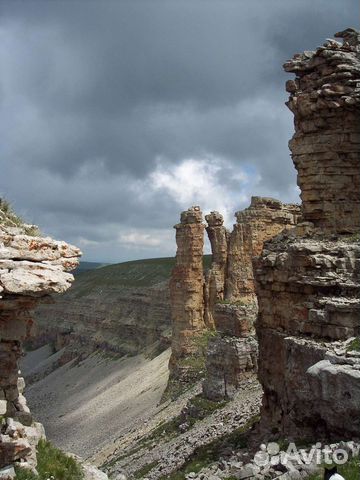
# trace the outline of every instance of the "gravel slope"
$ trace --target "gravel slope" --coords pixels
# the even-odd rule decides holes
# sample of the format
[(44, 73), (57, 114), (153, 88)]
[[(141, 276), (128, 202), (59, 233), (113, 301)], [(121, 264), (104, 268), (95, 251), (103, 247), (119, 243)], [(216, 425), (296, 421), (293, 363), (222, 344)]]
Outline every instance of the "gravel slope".
[[(168, 375), (167, 365), (171, 350), (167, 350), (152, 360), (147, 359), (142, 355), (114, 360), (95, 353), (77, 365), (72, 361), (54, 371), (49, 375), (27, 388), (25, 393), (29, 406), (37, 420), (43, 423), (49, 439), (55, 443), (58, 447), (86, 458), (90, 458), (121, 436), (123, 431), (127, 430), (131, 424), (146, 420), (152, 416), (166, 386)], [(34, 359), (38, 358), (46, 364), (51, 363), (51, 356), (46, 361), (43, 350), (37, 354), (29, 355), (28, 371), (34, 369)], [(24, 365), (28, 362), (25, 356)]]

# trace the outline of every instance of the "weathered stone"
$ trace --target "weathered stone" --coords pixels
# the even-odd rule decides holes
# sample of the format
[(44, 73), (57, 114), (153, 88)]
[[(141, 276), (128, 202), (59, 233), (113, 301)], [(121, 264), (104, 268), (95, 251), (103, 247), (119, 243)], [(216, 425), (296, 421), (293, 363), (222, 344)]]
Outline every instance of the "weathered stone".
[[(351, 141), (359, 136), (359, 91), (353, 82), (349, 84), (347, 78), (360, 81), (359, 46), (359, 34), (350, 29), (339, 33), (345, 40), (343, 45), (329, 41), (315, 52), (298, 55), (285, 65), (285, 70), (297, 73), (298, 77), (291, 87), (289, 106), (295, 115), (295, 134), (290, 144), (301, 190), (305, 223), (290, 232), (281, 234), (266, 244), (262, 254), (254, 262), (259, 308), (257, 331), (259, 342), (259, 378), (263, 386), (262, 428), (270, 430), (277, 429), (281, 436), (319, 438), (323, 436), (356, 437), (360, 436), (360, 362), (356, 352), (350, 352), (351, 339), (360, 335), (360, 246), (355, 234), (349, 237), (343, 234), (359, 231), (360, 214), (360, 144)], [(340, 69), (350, 76), (337, 76), (337, 65), (345, 65)], [(346, 104), (344, 93), (355, 101)]]
[(73, 279), (72, 275), (66, 272), (77, 266), (80, 250), (63, 242), (58, 242), (48, 238), (35, 237), (25, 234), (27, 227), (6, 227), (0, 224), (0, 289), (1, 293), (0, 308), (0, 381), (1, 407), (0, 414), (5, 416), (6, 420), (0, 427), (0, 468), (10, 465), (20, 460), (31, 468), (36, 467), (36, 448), (40, 435), (36, 434), (38, 428), (34, 423), (25, 398), (22, 394), (25, 386), (24, 379), (19, 376), (18, 361), (22, 354), (22, 341), (26, 339), (30, 333), (33, 322), (30, 312), (42, 298), (51, 293), (60, 293), (69, 288)]
[(172, 353), (169, 365), (171, 375), (179, 379), (190, 374), (191, 368), (184, 360), (189, 356), (196, 356), (198, 352), (198, 347), (195, 342), (197, 336), (201, 335), (206, 328), (204, 317), (204, 284), (203, 261), (204, 231), (205, 227), (202, 221), (202, 213), (199, 207), (193, 207), (181, 213), (181, 223), (175, 225), (177, 247), (176, 262), (170, 281), (170, 292), (172, 323)]
[(224, 299), (225, 289), (225, 278), (227, 267), (228, 251), (229, 233), (223, 225), (223, 216), (218, 212), (214, 211), (204, 217), (209, 225), (206, 228), (207, 233), (210, 241), (212, 253), (212, 264), (207, 276), (205, 290), (205, 322), (209, 328), (214, 328), (214, 309), (217, 302)]
[[(300, 215), (300, 206), (283, 204), (276, 199), (257, 197), (252, 197), (250, 207), (236, 214), (237, 221), (226, 245), (227, 249), (227, 260), (221, 264), (226, 264), (224, 294), (225, 302), (221, 303), (223, 296), (218, 296), (220, 302), (212, 307), (214, 328), (221, 334), (212, 340), (207, 351), (206, 369), (206, 377), (203, 384), (204, 393), (209, 399), (233, 398), (244, 372), (256, 372), (257, 366), (256, 357), (257, 353), (256, 342), (254, 338), (254, 325), (257, 315), (257, 308), (252, 261), (253, 256), (261, 253), (264, 242), (285, 229), (293, 228), (296, 224)], [(210, 217), (210, 221), (215, 222), (218, 217)], [(252, 340), (248, 342), (245, 338), (252, 336)]]
[(300, 54), (296, 55), (284, 65), (285, 70), (296, 74), (297, 78), (286, 85), (290, 95), (287, 105), (294, 114), (295, 126), (295, 133), (289, 144), (295, 166), (298, 171), (298, 184), (301, 189), (301, 196), (303, 203), (303, 215), (305, 220), (313, 222), (315, 226), (332, 232), (347, 233), (359, 231), (360, 223), (359, 143), (360, 124), (358, 120), (360, 107), (359, 82), (360, 76), (359, 33), (351, 29), (336, 34), (344, 37), (344, 45), (337, 42), (328, 42), (310, 55)]
[(235, 302), (240, 299), (253, 301), (255, 294), (255, 289), (252, 262), (252, 258), (260, 254), (262, 250), (264, 242), (270, 239), (285, 229), (294, 227), (300, 216), (300, 209), (298, 205), (289, 204), (283, 204), (279, 201), (271, 198), (256, 197), (252, 197), (250, 206), (244, 210), (236, 213), (237, 222), (230, 237), (225, 292), (225, 298), (230, 301)]

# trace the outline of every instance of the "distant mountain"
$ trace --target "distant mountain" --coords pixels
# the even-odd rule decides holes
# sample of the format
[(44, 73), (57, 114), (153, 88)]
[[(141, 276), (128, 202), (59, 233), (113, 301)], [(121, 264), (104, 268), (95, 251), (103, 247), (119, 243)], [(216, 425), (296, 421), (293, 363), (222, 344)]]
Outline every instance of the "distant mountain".
[(79, 265), (72, 273), (76, 275), (81, 272), (82, 272), (99, 268), (109, 265), (108, 263), (91, 262), (85, 261), (80, 261)]

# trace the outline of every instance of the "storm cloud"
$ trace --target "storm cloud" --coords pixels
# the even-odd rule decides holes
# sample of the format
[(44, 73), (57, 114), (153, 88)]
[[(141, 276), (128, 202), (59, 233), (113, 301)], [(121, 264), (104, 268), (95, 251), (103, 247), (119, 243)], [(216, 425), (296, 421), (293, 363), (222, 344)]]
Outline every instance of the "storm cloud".
[(285, 201), (299, 201), (295, 174), (286, 144), (293, 133), (292, 116), (285, 106), (284, 83), (288, 77), (282, 70), (282, 64), (296, 52), (315, 48), (335, 32), (356, 24), (358, 4), (356, 0), (265, 0), (89, 1), (2, 1), (0, 5), (0, 56), (1, 148), (2, 168), (0, 191), (28, 221), (38, 224), (44, 232), (79, 245), (87, 260), (114, 261), (174, 254), (173, 226), (178, 220), (180, 210), (199, 203), (204, 210), (221, 209), (230, 225), (234, 211), (246, 207), (251, 195), (270, 195)]

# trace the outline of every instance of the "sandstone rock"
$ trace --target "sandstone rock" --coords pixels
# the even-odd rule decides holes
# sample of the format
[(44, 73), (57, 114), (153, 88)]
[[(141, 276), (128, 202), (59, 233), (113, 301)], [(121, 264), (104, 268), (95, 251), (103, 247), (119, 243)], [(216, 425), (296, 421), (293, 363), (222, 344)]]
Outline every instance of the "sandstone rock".
[[(290, 144), (301, 190), (303, 210), (307, 228), (296, 228), (294, 232), (283, 233), (267, 243), (261, 256), (254, 261), (259, 311), (257, 330), (259, 341), (259, 377), (264, 389), (262, 413), (262, 425), (264, 429), (277, 429), (281, 435), (315, 438), (326, 436), (357, 437), (360, 433), (360, 397), (357, 358), (348, 352), (349, 339), (360, 335), (359, 315), (360, 311), (360, 246), (356, 236), (347, 237), (343, 234), (359, 231), (360, 214), (360, 144), (357, 139), (359, 131), (359, 91), (355, 84), (360, 81), (359, 46), (359, 35), (351, 29), (344, 34), (348, 40), (342, 45), (330, 41), (314, 52), (297, 55), (284, 66), (285, 70), (297, 73), (297, 79), (289, 87), (291, 93), (288, 105), (295, 115), (295, 134)], [(344, 94), (355, 101), (349, 103), (345, 101)]]
[(246, 209), (235, 214), (237, 221), (230, 236), (226, 281), (225, 290), (226, 291), (225, 298), (230, 301), (236, 302), (240, 299), (248, 299), (253, 300), (255, 296), (255, 289), (252, 262), (252, 258), (260, 254), (262, 250), (264, 242), (270, 239), (285, 229), (294, 227), (300, 216), (300, 209), (298, 205), (284, 204), (277, 200), (270, 198), (256, 197), (252, 197), (250, 206)]
[(327, 43), (309, 55), (305, 54), (296, 55), (284, 65), (286, 71), (295, 73), (297, 77), (288, 87), (290, 97), (287, 103), (295, 118), (295, 134), (289, 143), (294, 163), (298, 171), (298, 184), (301, 189), (304, 219), (312, 222), (318, 227), (334, 232), (358, 232), (360, 225), (360, 185), (357, 173), (359, 166), (359, 144), (360, 124), (358, 120), (360, 106), (359, 85), (360, 68), (359, 49), (359, 32), (349, 30), (336, 34), (340, 37), (344, 35), (344, 45), (336, 42)]
[(227, 265), (229, 233), (223, 225), (223, 216), (218, 212), (214, 211), (204, 217), (209, 225), (206, 228), (207, 233), (210, 241), (212, 253), (212, 264), (207, 276), (205, 295), (205, 322), (209, 328), (214, 328), (214, 309), (217, 302), (224, 299), (225, 289), (225, 278)]
[[(218, 303), (211, 307), (214, 327), (222, 335), (211, 341), (207, 353), (207, 364), (206, 376), (203, 386), (204, 395), (211, 399), (232, 398), (237, 390), (241, 376), (257, 369), (257, 356), (256, 340), (245, 341), (245, 337), (254, 336), (254, 325), (257, 315), (257, 308), (252, 261), (253, 256), (261, 253), (264, 242), (285, 229), (292, 228), (296, 225), (301, 212), (297, 205), (286, 205), (272, 198), (252, 197), (250, 207), (236, 214), (237, 222), (228, 240), (217, 242), (224, 246), (220, 249), (222, 265), (226, 265), (225, 277), (225, 284), (218, 298)], [(213, 212), (209, 217), (210, 222), (217, 224), (215, 228), (219, 229), (219, 215)], [(213, 265), (217, 266), (216, 260), (219, 256), (213, 243)], [(207, 231), (214, 235), (209, 225)], [(224, 259), (227, 251), (227, 258), (225, 263)], [(227, 341), (222, 336), (228, 336)], [(225, 302), (221, 302), (224, 296)]]
[(181, 378), (190, 374), (191, 366), (184, 364), (183, 360), (188, 356), (197, 355), (198, 348), (194, 341), (196, 337), (202, 334), (206, 328), (204, 317), (204, 302), (203, 298), (204, 292), (203, 257), (204, 235), (204, 225), (202, 221), (202, 213), (199, 207), (193, 207), (181, 213), (181, 222), (175, 226), (177, 247), (176, 264), (173, 270), (170, 282), (170, 291), (172, 326), (172, 354), (169, 365), (171, 375)]

